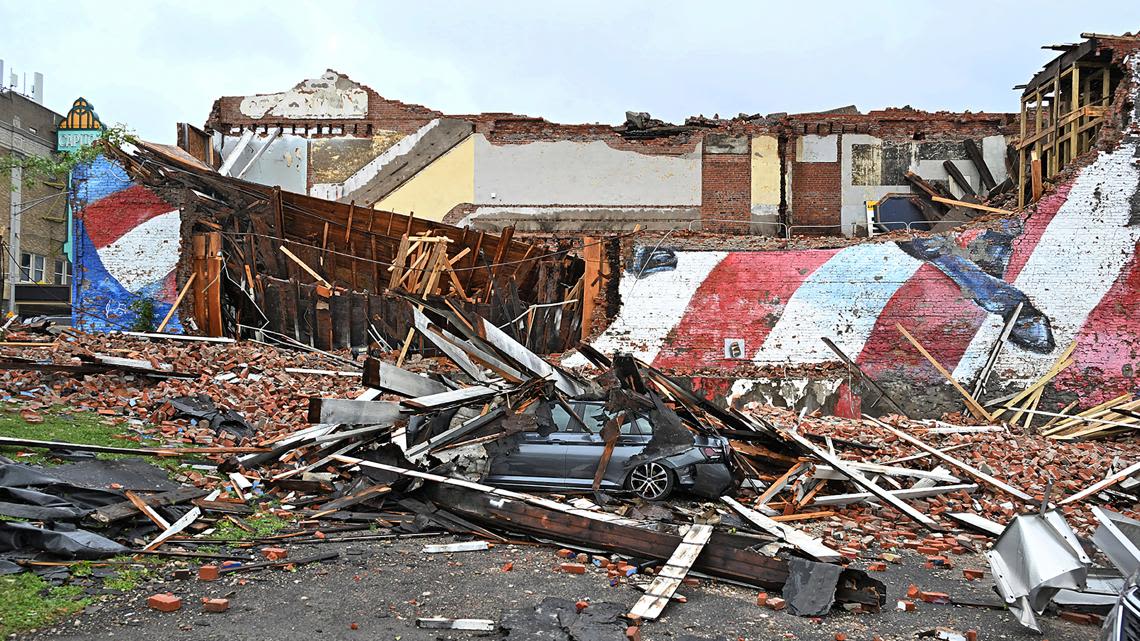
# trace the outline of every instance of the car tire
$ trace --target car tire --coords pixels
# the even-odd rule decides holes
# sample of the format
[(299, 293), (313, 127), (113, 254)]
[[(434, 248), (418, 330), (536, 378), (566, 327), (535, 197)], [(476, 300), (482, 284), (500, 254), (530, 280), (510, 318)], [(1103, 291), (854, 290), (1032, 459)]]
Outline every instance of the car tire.
[(668, 498), (671, 494), (675, 486), (675, 478), (672, 471), (659, 462), (651, 461), (640, 465), (632, 470), (626, 482), (627, 488), (640, 498), (651, 501), (659, 501)]

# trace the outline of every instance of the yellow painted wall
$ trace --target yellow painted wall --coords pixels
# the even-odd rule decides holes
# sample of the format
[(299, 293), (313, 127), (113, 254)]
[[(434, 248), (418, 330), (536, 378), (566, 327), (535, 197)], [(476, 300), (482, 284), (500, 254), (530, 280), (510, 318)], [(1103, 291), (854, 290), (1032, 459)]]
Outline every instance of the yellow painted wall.
[(390, 194), (375, 204), (375, 208), (405, 214), (414, 214), (415, 217), (439, 221), (458, 204), (474, 202), (474, 136), (470, 136), (430, 164)]
[(778, 142), (775, 136), (760, 135), (752, 138), (751, 145), (751, 203), (754, 210), (758, 207), (778, 207), (780, 202), (780, 163), (778, 155)]

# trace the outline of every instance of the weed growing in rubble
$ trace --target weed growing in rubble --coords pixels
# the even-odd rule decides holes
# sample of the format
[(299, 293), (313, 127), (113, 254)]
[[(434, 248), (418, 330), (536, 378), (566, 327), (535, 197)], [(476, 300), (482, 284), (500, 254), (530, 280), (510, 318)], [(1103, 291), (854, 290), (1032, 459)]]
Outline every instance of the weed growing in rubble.
[(59, 618), (81, 610), (90, 602), (89, 598), (82, 597), (83, 588), (76, 586), (63, 586), (53, 587), (37, 575), (29, 572), (22, 574), (0, 577), (0, 637), (50, 624)]
[(247, 532), (232, 522), (227, 520), (219, 521), (215, 528), (211, 538), (218, 541), (237, 542), (271, 536), (276, 534), (290, 526), (289, 521), (268, 513), (259, 513), (246, 518), (244, 522), (254, 530)]

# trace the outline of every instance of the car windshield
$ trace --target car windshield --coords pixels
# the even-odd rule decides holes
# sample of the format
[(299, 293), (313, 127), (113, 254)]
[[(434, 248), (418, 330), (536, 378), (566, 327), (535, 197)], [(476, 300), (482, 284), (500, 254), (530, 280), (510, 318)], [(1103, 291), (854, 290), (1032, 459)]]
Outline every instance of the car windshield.
[[(599, 434), (607, 421), (611, 419), (613, 414), (606, 411), (602, 405), (582, 403), (575, 408), (589, 432), (595, 434)], [(633, 435), (652, 436), (652, 429), (650, 424), (644, 417), (635, 415), (633, 421), (623, 420), (620, 430), (621, 435)], [(580, 427), (575, 423), (570, 426), (570, 431), (579, 431)]]

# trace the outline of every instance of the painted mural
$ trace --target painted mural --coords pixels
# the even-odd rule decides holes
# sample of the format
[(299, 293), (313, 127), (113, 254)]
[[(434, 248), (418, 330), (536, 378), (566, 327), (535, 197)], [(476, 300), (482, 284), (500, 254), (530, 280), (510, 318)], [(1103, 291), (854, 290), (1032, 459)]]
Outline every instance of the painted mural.
[[(102, 157), (78, 168), (72, 172), (74, 225), (73, 296), (73, 323), (84, 331), (149, 330), (159, 323), (172, 304), (176, 294), (175, 274), (180, 248), (180, 211), (146, 188), (132, 182), (121, 167)], [(181, 333), (181, 325), (176, 315), (163, 331)]]
[[(960, 382), (975, 380), (1008, 319), (1022, 305), (1008, 343), (998, 359), (992, 379), (1019, 383), (1043, 376), (1063, 349), (1075, 341), (1074, 364), (1054, 381), (1058, 390), (1083, 388), (1087, 406), (1137, 387), (1140, 364), (1140, 272), (1135, 265), (1140, 226), (1132, 222), (1140, 171), (1134, 161), (1137, 145), (1133, 140), (1096, 159), (1073, 180), (1042, 199), (1030, 214), (955, 233), (896, 242), (867, 242), (841, 248), (776, 251), (668, 251), (637, 248), (621, 283), (622, 313), (593, 345), (604, 352), (629, 351), (659, 367), (682, 373), (731, 375), (745, 366), (801, 366), (837, 361), (821, 338), (828, 337), (879, 382), (939, 383), (938, 374), (895, 328), (902, 323)], [(850, 412), (858, 412), (858, 400), (844, 399)]]

